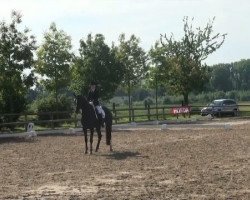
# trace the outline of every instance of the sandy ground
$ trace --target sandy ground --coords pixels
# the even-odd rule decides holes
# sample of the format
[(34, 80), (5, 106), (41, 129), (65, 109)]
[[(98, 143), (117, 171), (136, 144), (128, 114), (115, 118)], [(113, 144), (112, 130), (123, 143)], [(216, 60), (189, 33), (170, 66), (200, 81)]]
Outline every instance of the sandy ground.
[[(160, 199), (215, 199), (237, 199), (250, 200), (250, 123), (230, 123), (230, 128), (223, 125), (211, 127), (203, 126), (196, 127), (188, 126), (184, 128), (172, 127), (162, 130), (158, 127), (149, 129), (142, 129), (120, 130), (113, 133), (113, 140), (114, 152), (110, 152), (103, 139), (101, 143), (100, 152), (89, 155), (84, 155), (84, 143), (83, 136), (40, 136), (34, 141), (19, 139), (0, 140), (0, 199), (19, 199), (26, 200), (41, 199), (45, 200), (56, 199), (70, 200), (85, 199)], [(93, 138), (95, 145), (97, 137)]]

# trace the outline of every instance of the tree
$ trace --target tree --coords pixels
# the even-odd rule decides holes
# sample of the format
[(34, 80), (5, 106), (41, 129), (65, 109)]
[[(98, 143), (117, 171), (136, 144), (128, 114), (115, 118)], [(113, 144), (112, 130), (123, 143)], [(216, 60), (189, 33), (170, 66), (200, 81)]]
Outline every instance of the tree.
[(220, 64), (212, 67), (211, 83), (212, 88), (215, 90), (220, 91), (225, 91), (223, 92), (229, 91), (233, 89), (232, 86), (231, 69), (231, 65), (229, 64)]
[[(36, 48), (35, 44), (36, 42), (34, 36), (29, 34), (30, 30), (26, 28), (22, 31), (18, 31), (18, 25), (20, 25), (22, 21), (21, 19), (22, 17), (20, 13), (13, 11), (11, 17), (12, 22), (8, 25), (5, 21), (0, 22), (0, 100), (0, 113), (18, 113), (24, 111), (26, 107), (26, 103), (25, 96), (29, 87), (33, 85), (34, 81), (34, 73), (24, 74), (24, 70), (30, 69), (33, 63), (33, 52)], [(12, 116), (11, 119), (3, 119), (6, 121), (11, 120), (15, 120)], [(18, 118), (18, 116), (15, 117)]]
[(232, 66), (232, 73), (233, 81), (236, 90), (249, 90), (250, 88), (250, 59), (244, 60), (243, 58), (243, 60), (231, 64)]
[(41, 82), (46, 88), (49, 92), (50, 91), (54, 92), (57, 103), (58, 101), (58, 95), (60, 90), (68, 86), (70, 82), (70, 67), (73, 55), (71, 52), (72, 45), (71, 44), (71, 37), (66, 34), (63, 30), (58, 30), (55, 23), (52, 23), (49, 28), (49, 31), (44, 34), (44, 42), (39, 48), (37, 52), (37, 59), (35, 67), (37, 73), (41, 74), (45, 78)]
[(90, 33), (87, 37), (86, 41), (80, 39), (80, 47), (79, 52), (80, 56), (75, 58), (72, 73), (72, 78), (71, 89), (77, 94), (87, 94), (90, 82), (93, 80), (97, 82), (101, 88), (100, 92), (100, 96), (104, 99), (110, 99), (113, 95), (118, 86), (121, 82), (123, 74), (123, 65), (116, 57), (114, 48), (110, 48), (105, 42), (105, 38), (102, 34), (98, 34), (93, 37)]
[(131, 108), (131, 93), (132, 87), (139, 83), (142, 78), (146, 75), (148, 68), (147, 60), (148, 60), (147, 54), (145, 52), (139, 45), (140, 41), (135, 35), (131, 35), (131, 37), (127, 40), (125, 40), (125, 34), (121, 34), (119, 38), (119, 44), (117, 48), (116, 47), (117, 56), (122, 63), (123, 63), (124, 69), (125, 70), (123, 79), (122, 84), (127, 90), (128, 91), (129, 101), (129, 108)]
[(221, 47), (224, 42), (226, 34), (218, 34), (213, 35), (213, 25), (214, 19), (206, 24), (205, 28), (203, 29), (199, 27), (195, 29), (193, 28), (192, 24), (189, 24), (188, 17), (185, 17), (183, 21), (184, 21), (184, 35), (182, 39), (178, 41), (174, 39), (173, 34), (169, 38), (165, 35), (161, 35), (160, 40), (156, 42), (155, 46), (150, 50), (152, 59), (160, 69), (159, 69), (163, 75), (163, 80), (168, 87), (170, 92), (174, 94), (179, 94), (183, 95), (185, 105), (188, 104), (188, 96), (190, 92), (194, 92), (201, 91), (206, 83), (209, 79), (208, 66), (203, 62), (209, 55)]

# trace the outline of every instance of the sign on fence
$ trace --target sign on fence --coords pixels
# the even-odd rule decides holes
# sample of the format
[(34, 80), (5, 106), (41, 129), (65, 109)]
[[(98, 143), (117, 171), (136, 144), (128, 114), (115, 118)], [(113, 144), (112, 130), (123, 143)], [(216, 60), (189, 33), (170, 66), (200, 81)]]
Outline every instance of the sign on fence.
[(171, 109), (171, 113), (175, 115), (182, 114), (190, 113), (191, 109), (191, 107), (189, 106), (181, 106), (177, 107), (172, 107)]
[(176, 114), (189, 113), (190, 111), (190, 107), (186, 106), (181, 107), (183, 106), (179, 107), (172, 107), (171, 112), (172, 114)]

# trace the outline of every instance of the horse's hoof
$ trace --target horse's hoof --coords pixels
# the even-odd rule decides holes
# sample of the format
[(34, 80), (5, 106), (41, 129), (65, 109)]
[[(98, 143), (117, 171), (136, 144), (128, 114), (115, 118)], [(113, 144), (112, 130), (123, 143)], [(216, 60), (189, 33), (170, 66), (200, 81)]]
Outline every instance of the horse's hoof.
[(85, 154), (88, 154), (88, 151), (85, 151)]

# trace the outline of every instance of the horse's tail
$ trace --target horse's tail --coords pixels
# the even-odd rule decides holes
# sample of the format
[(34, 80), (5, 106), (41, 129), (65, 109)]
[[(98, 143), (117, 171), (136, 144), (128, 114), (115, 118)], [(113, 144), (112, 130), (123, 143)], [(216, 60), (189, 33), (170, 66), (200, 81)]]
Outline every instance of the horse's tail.
[(105, 107), (103, 105), (103, 109), (105, 112), (105, 123), (106, 127), (105, 125), (106, 129), (106, 144), (109, 145), (111, 144), (112, 135), (111, 137), (112, 129), (112, 116), (113, 118), (111, 111)]

